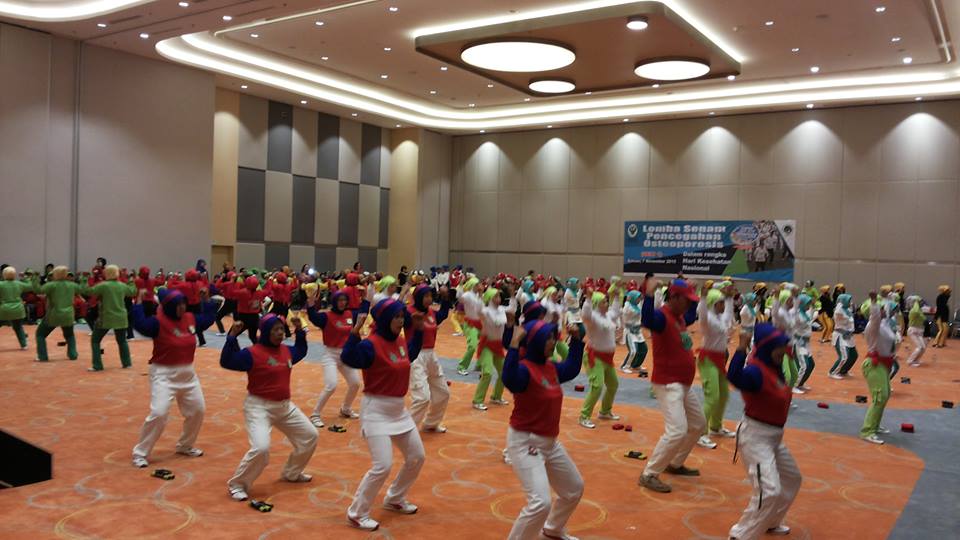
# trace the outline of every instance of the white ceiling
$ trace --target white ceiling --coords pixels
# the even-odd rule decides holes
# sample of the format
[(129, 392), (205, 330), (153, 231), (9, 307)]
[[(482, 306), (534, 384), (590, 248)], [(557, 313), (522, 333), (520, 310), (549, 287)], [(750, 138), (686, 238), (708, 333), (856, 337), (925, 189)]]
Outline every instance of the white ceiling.
[[(202, 0), (182, 9), (175, 0), (161, 0), (75, 22), (18, 22), (24, 25), (156, 58), (156, 43), (167, 58), (217, 72), (220, 86), (293, 103), (339, 114), (357, 113), (359, 118), (386, 126), (417, 125), (450, 132), (539, 128), (548, 123), (570, 125), (683, 116), (801, 108), (813, 101), (817, 107), (956, 96), (960, 93), (960, 71), (949, 39), (951, 28), (960, 27), (960, 1), (925, 0), (662, 0), (742, 63), (742, 75), (734, 81), (703, 81), (563, 97), (529, 99), (526, 94), (488, 81), (480, 75), (454, 67), (442, 72), (441, 63), (413, 50), (417, 30), (497, 17), (521, 17), (540, 10), (586, 4), (559, 0), (326, 0), (273, 2), (268, 0)], [(902, 62), (906, 55), (914, 60), (909, 66)], [(821, 67), (818, 74), (809, 72), (813, 65)], [(96, 22), (107, 22), (107, 28), (97, 28)], [(19, 4), (49, 4), (20, 0)], [(616, 3), (601, 0), (593, 6)]]

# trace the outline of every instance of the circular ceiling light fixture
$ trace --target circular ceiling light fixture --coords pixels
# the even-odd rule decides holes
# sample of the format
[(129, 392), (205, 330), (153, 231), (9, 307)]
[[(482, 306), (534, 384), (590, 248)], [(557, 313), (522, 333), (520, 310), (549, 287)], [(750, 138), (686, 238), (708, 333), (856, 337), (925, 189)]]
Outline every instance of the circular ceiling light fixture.
[(510, 72), (534, 72), (545, 71), (563, 68), (573, 63), (576, 58), (574, 51), (562, 45), (540, 41), (522, 40), (505, 40), (475, 44), (466, 46), (461, 54), (461, 59), (468, 64), (479, 68), (497, 71)]
[(531, 80), (528, 86), (530, 90), (540, 93), (551, 94), (556, 94), (567, 93), (575, 90), (576, 86), (572, 80), (551, 78), (552, 79), (537, 79)]
[(706, 61), (693, 58), (660, 58), (643, 61), (635, 67), (635, 74), (640, 77), (651, 80), (672, 81), (693, 79), (701, 77), (709, 73), (710, 67)]
[(626, 25), (628, 29), (636, 31), (641, 31), (646, 29), (649, 25), (646, 17), (640, 16), (635, 16), (629, 18)]

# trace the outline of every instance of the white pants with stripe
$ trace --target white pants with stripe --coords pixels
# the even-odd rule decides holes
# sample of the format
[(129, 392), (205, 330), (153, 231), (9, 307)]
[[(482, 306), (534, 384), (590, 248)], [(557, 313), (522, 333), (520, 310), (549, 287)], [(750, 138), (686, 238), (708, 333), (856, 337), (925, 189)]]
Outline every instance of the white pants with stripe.
[(652, 385), (658, 404), (664, 417), (664, 433), (659, 440), (644, 470), (644, 475), (658, 475), (664, 471), (668, 465), (676, 467), (682, 466), (706, 427), (706, 422), (700, 400), (696, 393), (691, 390), (691, 386), (687, 386), (680, 383), (672, 383), (664, 385), (656, 384)]
[(184, 419), (182, 434), (175, 448), (179, 451), (186, 451), (192, 448), (196, 441), (203, 422), (205, 411), (205, 400), (193, 364), (170, 366), (150, 363), (149, 372), (151, 391), (150, 411), (141, 429), (139, 443), (133, 448), (133, 456), (147, 458), (163, 432), (169, 417), (169, 412), (172, 402), (176, 400), (181, 414)]
[(228, 489), (240, 488), (247, 492), (269, 462), (271, 433), (273, 427), (277, 427), (288, 439), (293, 448), (280, 476), (287, 480), (296, 480), (306, 467), (316, 448), (318, 437), (317, 431), (303, 412), (290, 400), (278, 401), (268, 400), (249, 394), (244, 402), (244, 413), (250, 448), (241, 461), (233, 476), (228, 482)]
[(907, 331), (908, 336), (911, 338), (914, 346), (911, 354), (908, 359), (908, 363), (914, 363), (918, 362), (925, 352), (926, 346), (923, 334), (923, 329), (921, 328), (910, 327)]
[(729, 536), (741, 540), (750, 540), (761, 538), (768, 529), (781, 525), (801, 486), (801, 474), (793, 457), (782, 441), (784, 429), (745, 417), (738, 428), (738, 451), (746, 469), (753, 488), (752, 496), (738, 523), (731, 528)]
[(347, 365), (340, 360), (342, 349), (334, 348), (325, 348), (321, 359), (324, 381), (324, 386), (318, 397), (317, 403), (310, 416), (320, 418), (324, 407), (336, 389), (338, 381), (337, 375), (338, 371), (343, 377), (347, 384), (347, 390), (341, 407), (342, 411), (352, 411), (352, 405), (358, 393), (360, 386), (360, 371)]
[[(515, 430), (510, 427), (507, 436), (507, 452), (515, 473), (523, 486), (527, 502), (514, 523), (508, 538), (510, 540), (528, 540), (539, 539), (542, 529), (554, 536), (561, 536), (568, 520), (575, 510), (583, 494), (584, 484), (578, 469), (557, 437), (545, 437), (533, 433)], [(557, 495), (557, 500), (552, 503), (551, 488)]]
[(418, 476), (425, 459), (425, 452), (419, 432), (414, 428), (404, 433), (393, 435), (380, 435), (366, 436), (366, 441), (371, 455), (372, 463), (371, 467), (361, 480), (348, 511), (348, 516), (357, 519), (369, 516), (373, 501), (385, 482), (391, 471), (393, 455), (393, 447), (394, 443), (404, 456), (404, 462), (394, 481), (390, 486), (384, 499), (385, 504), (393, 503), (400, 504), (406, 499), (406, 495)]
[(414, 422), (418, 426), (422, 424), (424, 428), (436, 428), (442, 421), (451, 395), (440, 363), (433, 349), (421, 351), (418, 357), (411, 365), (409, 394), (411, 399), (410, 412)]

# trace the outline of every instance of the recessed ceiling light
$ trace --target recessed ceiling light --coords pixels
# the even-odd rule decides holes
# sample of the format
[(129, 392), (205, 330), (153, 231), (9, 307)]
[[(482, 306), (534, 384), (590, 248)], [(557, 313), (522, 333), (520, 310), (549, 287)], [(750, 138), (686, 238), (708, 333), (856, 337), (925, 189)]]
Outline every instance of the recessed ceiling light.
[(387, 9), (391, 12), (396, 12), (400, 9), (399, 8), (395, 6), (391, 6)]
[(231, 21), (233, 17), (229, 15), (224, 15), (223, 17), (222, 15), (222, 20), (227, 22)]
[(432, 95), (436, 95), (437, 93), (437, 91), (435, 90), (431, 90), (428, 92)]
[(577, 57), (573, 51), (557, 44), (533, 41), (512, 41), (507, 40), (469, 45), (461, 54), (461, 59), (468, 64), (484, 69), (508, 72), (534, 72), (545, 71), (563, 68), (573, 63)]
[(97, 23), (97, 27), (102, 28), (106, 28), (108, 25), (105, 23)]
[(147, 39), (150, 37), (148, 33), (140, 33), (139, 36), (142, 39)]
[(242, 89), (247, 89), (248, 87), (248, 86), (244, 84), (239, 87)]
[(694, 79), (703, 76), (710, 72), (710, 67), (705, 61), (693, 59), (666, 59), (664, 60), (653, 60), (647, 61), (636, 66), (634, 71), (637, 76), (647, 79), (654, 80), (681, 80)]
[(923, 99), (923, 97), (917, 97), (916, 96), (915, 101), (922, 101)]
[(770, 20), (769, 20), (764, 23), (765, 25), (765, 26), (769, 27), (774, 25), (774, 21)]
[(902, 59), (902, 62), (905, 64), (911, 64), (913, 60), (912, 57), (908, 56)]
[(250, 36), (252, 38), (259, 38), (259, 34), (253, 33), (251, 33)]
[(884, 6), (878, 6), (875, 8), (875, 12), (878, 13), (882, 13), (886, 11), (886, 7)]
[(536, 92), (556, 94), (569, 92), (573, 91), (576, 87), (572, 81), (559, 79), (542, 79), (538, 80), (532, 80), (527, 87)]
[(547, 125), (546, 127), (549, 129), (553, 127), (553, 125)]
[(300, 100), (300, 104), (304, 105), (307, 104), (307, 100)]
[(325, 23), (322, 21), (316, 21), (314, 24), (319, 27), (320, 26), (324, 26)]
[(487, 84), (487, 88), (493, 88), (494, 86), (494, 84)]
[(446, 66), (441, 66), (440, 69), (442, 71), (448, 71), (448, 67)]
[(801, 48), (795, 47), (790, 50), (792, 51), (790, 52), (797, 53), (801, 50), (799, 49)]
[(891, 42), (896, 43), (896, 42), (900, 42), (902, 38), (899, 36), (895, 36), (891, 38)]
[(179, 2), (178, 3), (179, 6), (185, 8), (190, 6), (189, 2), (183, 1)]
[(483, 133), (487, 132), (485, 131), (487, 130), (482, 129), (478, 132)]
[(475, 103), (471, 103), (467, 105), (470, 107), (475, 107), (476, 105)]
[(357, 117), (358, 115), (359, 114), (355, 112), (350, 115), (353, 117)]
[(809, 109), (815, 108), (813, 103), (808, 103), (807, 105), (806, 103), (806, 108)]
[(652, 87), (653, 88), (659, 88), (660, 86), (660, 85), (658, 82), (657, 84), (653, 84)]
[(632, 30), (637, 31), (645, 30), (649, 25), (646, 17), (640, 16), (630, 17), (626, 25), (628, 29)]
[(734, 81), (736, 78), (736, 76), (734, 75), (728, 75), (727, 78), (728, 81)]
[(621, 121), (624, 122), (629, 122), (629, 119), (627, 118), (625, 118)]
[(397, 125), (394, 127), (399, 128), (401, 127), (401, 124), (395, 124)]
[(586, 90), (585, 95), (592, 95), (592, 91), (587, 91)]
[(714, 111), (710, 111), (708, 114), (711, 116), (714, 116), (715, 114), (715, 112)]
[(329, 60), (329, 57), (327, 56), (321, 56), (321, 60), (325, 61)]
[(382, 49), (386, 52), (388, 52), (392, 51), (392, 48), (390, 47), (385, 47)]
[(528, 102), (531, 101), (531, 98), (527, 97), (528, 98), (524, 98), (524, 102)]
[(820, 67), (818, 66), (814, 66), (810, 67), (810, 72), (813, 73), (817, 73), (820, 71)]
[(382, 79), (387, 79), (388, 77), (388, 75), (386, 74), (381, 74), (380, 77)]

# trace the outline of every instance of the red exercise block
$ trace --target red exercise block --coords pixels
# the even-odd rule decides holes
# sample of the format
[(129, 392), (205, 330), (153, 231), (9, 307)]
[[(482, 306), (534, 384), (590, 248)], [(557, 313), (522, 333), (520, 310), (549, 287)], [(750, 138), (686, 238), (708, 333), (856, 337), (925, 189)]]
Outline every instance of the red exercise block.
[(825, 409), (829, 409), (829, 404), (828, 404), (824, 402), (820, 402), (816, 405), (820, 408)]
[(902, 423), (901, 426), (901, 431), (908, 433), (914, 433), (914, 425), (911, 423)]
[(448, 380), (447, 382), (446, 380), (447, 387), (452, 386), (452, 382)]
[(612, 429), (615, 430), (622, 430), (626, 427), (622, 424), (618, 423), (612, 425)]
[(624, 428), (625, 431), (628, 432), (632, 432), (633, 430), (632, 425), (626, 425)]

